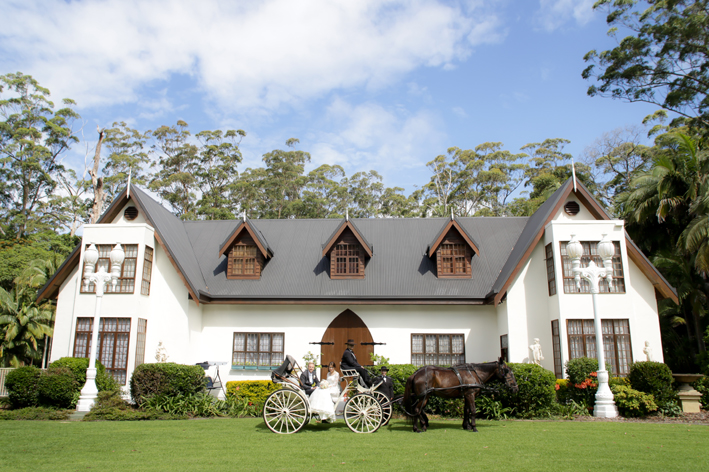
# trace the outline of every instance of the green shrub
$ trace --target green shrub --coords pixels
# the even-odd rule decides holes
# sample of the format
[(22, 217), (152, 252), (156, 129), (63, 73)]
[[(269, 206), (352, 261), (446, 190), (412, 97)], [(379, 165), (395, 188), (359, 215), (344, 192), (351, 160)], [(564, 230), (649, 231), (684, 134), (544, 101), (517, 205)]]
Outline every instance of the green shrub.
[(261, 408), (241, 397), (233, 396), (225, 400), (219, 400), (205, 392), (192, 395), (178, 395), (174, 396), (162, 395), (154, 395), (146, 399), (143, 405), (146, 411), (157, 411), (184, 417), (220, 417), (229, 416), (233, 417), (260, 416)]
[(709, 410), (709, 377), (705, 376), (694, 383), (694, 388), (702, 395), (700, 400), (702, 405), (702, 409)]
[(626, 417), (642, 417), (646, 416), (650, 413), (656, 411), (658, 408), (654, 401), (653, 396), (639, 391), (623, 385), (615, 385), (611, 387), (614, 396), (615, 403), (621, 416)]
[(256, 405), (261, 410), (268, 396), (274, 391), (279, 389), (280, 385), (268, 380), (262, 381), (231, 381), (227, 382), (226, 393), (226, 398), (233, 398), (237, 397), (245, 399), (249, 403)]
[[(395, 364), (391, 365), (388, 365), (389, 369), (388, 375), (392, 381), (394, 389), (394, 395), (403, 395), (404, 394), (406, 382), (410, 376), (413, 374), (420, 368), (411, 364)], [(380, 375), (380, 370), (381, 366), (366, 367), (372, 379)]]
[(202, 367), (194, 365), (184, 365), (173, 363), (154, 363), (139, 365), (133, 373), (130, 383), (131, 397), (136, 404), (140, 405), (150, 396), (157, 395), (176, 396), (180, 395), (187, 396), (203, 392), (206, 386), (206, 378)]
[(556, 394), (555, 386), (557, 381), (554, 373), (534, 364), (525, 364), (507, 363), (508, 367), (512, 370), (520, 390), (515, 394), (505, 386), (503, 382), (496, 380), (488, 385), (494, 390), (483, 390), (481, 395), (490, 397), (501, 402), (501, 408), (508, 408), (511, 415), (527, 418), (537, 416), (549, 416), (555, 404)]
[(667, 416), (677, 416), (682, 413), (678, 405), (678, 397), (672, 386), (674, 380), (670, 369), (665, 363), (647, 361), (632, 363), (628, 378), (633, 389), (652, 395), (658, 407), (658, 412)]
[(38, 390), (39, 380), (42, 373), (39, 368), (32, 366), (25, 366), (10, 371), (7, 375), (5, 381), (5, 387), (8, 392), (8, 399), (13, 409), (19, 409), (29, 407), (33, 407), (38, 405)]
[(84, 421), (128, 421), (151, 420), (182, 419), (186, 417), (182, 416), (178, 416), (154, 410), (145, 411), (133, 409), (120, 395), (119, 391), (104, 391), (99, 393), (97, 398), (90, 412), (85, 415)]
[[(79, 392), (86, 382), (86, 374), (89, 364), (89, 358), (62, 357), (48, 366), (51, 368), (58, 368), (60, 367), (67, 368), (73, 372), (78, 387)], [(98, 391), (106, 391), (117, 390), (119, 386), (112, 376), (100, 362), (96, 361), (97, 376), (95, 380)]]
[[(591, 376), (590, 374), (598, 371), (598, 363), (597, 359), (585, 357), (568, 360), (566, 363), (566, 373), (569, 381), (573, 384), (581, 384), (588, 378)], [(609, 377), (611, 374), (611, 366), (606, 362), (606, 369), (609, 373)]]
[(80, 387), (72, 371), (65, 367), (50, 367), (47, 372), (40, 376), (38, 386), (38, 403), (44, 406), (65, 409), (75, 407), (79, 396)]
[(0, 411), (0, 420), (67, 420), (71, 411), (69, 410), (58, 410), (49, 408), (37, 407), (29, 407), (15, 410), (6, 410)]

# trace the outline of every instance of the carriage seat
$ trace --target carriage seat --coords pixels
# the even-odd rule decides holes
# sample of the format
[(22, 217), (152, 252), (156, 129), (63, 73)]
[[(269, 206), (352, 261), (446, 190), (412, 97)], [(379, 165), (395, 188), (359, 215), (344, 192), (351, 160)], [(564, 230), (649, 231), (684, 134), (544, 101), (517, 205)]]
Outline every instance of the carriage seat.
[(341, 369), (343, 379), (346, 378), (351, 377), (355, 379), (359, 377), (359, 373), (356, 370), (352, 369)]

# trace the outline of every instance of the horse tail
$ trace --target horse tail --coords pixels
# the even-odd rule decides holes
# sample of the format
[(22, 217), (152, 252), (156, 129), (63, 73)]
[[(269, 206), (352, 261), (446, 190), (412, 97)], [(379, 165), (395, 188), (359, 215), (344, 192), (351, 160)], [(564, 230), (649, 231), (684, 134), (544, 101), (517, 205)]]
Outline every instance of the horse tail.
[(402, 408), (406, 416), (410, 418), (418, 416), (414, 413), (409, 412), (409, 408), (415, 405), (416, 396), (414, 390), (414, 380), (415, 374), (410, 376), (407, 380), (405, 387), (405, 392), (403, 398), (402, 404)]

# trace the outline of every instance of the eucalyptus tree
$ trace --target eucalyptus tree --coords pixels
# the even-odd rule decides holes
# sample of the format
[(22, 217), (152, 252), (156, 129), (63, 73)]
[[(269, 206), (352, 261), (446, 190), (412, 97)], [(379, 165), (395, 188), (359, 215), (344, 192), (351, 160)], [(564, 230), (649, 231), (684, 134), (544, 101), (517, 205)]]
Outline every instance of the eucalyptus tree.
[(152, 149), (158, 153), (158, 169), (150, 182), (150, 188), (158, 193), (162, 199), (168, 203), (177, 215), (184, 220), (192, 220), (197, 218), (196, 208), (197, 192), (197, 179), (195, 172), (198, 160), (198, 148), (189, 141), (191, 134), (188, 129), (188, 124), (182, 120), (178, 120), (175, 126), (162, 126), (151, 133), (156, 142)]
[(463, 150), (456, 147), (448, 148), (447, 155), (440, 155), (426, 165), (432, 172), (430, 180), (424, 187), (426, 197), (423, 203), (428, 214), (440, 216), (450, 216), (451, 212), (461, 216), (486, 215), (501, 215), (506, 213), (507, 198), (521, 185), (528, 166), (523, 162), (527, 155), (522, 153), (515, 154), (502, 149), (503, 144), (498, 142), (485, 142), (470, 150)]
[(147, 146), (151, 131), (141, 132), (128, 126), (124, 121), (113, 123), (111, 128), (105, 130), (105, 137), (102, 143), (108, 153), (105, 159), (102, 171), (105, 192), (107, 196), (107, 205), (111, 202), (126, 185), (129, 177), (132, 183), (141, 186), (147, 186), (151, 178), (151, 174), (147, 172), (151, 165), (151, 149)]
[(581, 74), (585, 79), (595, 79), (598, 83), (589, 86), (588, 95), (609, 97), (634, 102), (644, 102), (660, 106), (683, 117), (691, 126), (709, 130), (709, 100), (706, 93), (709, 88), (709, 0), (598, 0), (593, 8), (607, 12), (606, 21), (610, 27), (609, 34), (618, 40), (615, 48), (599, 52), (592, 50), (585, 55), (584, 60), (591, 63)]
[(239, 175), (236, 167), (242, 160), (242, 156), (239, 146), (241, 141), (247, 134), (242, 130), (213, 131), (203, 131), (196, 134), (199, 145), (197, 162), (195, 166), (195, 175), (201, 196), (196, 204), (196, 211), (200, 218), (212, 220), (233, 218), (235, 206), (233, 204), (236, 183)]
[(56, 188), (58, 175), (65, 170), (60, 158), (77, 139), (72, 128), (74, 122), (79, 116), (71, 107), (75, 104), (73, 100), (65, 99), (61, 103), (65, 106), (55, 111), (54, 104), (50, 99), (50, 92), (30, 76), (18, 72), (0, 76), (0, 172), (0, 186), (2, 205), (0, 212), (4, 224), (16, 237), (20, 238), (43, 227), (42, 215), (36, 214)]
[(310, 153), (295, 149), (300, 140), (291, 137), (285, 142), (289, 150), (274, 150), (263, 155), (263, 161), (266, 165), (264, 178), (261, 182), (262, 194), (265, 198), (262, 212), (262, 216), (266, 218), (289, 218), (296, 217), (301, 206), (301, 193), (307, 184), (307, 178), (304, 174), (305, 164), (311, 161)]

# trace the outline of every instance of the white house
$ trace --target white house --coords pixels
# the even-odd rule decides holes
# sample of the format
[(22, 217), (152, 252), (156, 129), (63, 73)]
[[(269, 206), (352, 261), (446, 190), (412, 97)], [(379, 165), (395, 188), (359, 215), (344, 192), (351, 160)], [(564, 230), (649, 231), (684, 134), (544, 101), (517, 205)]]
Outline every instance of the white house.
[(544, 355), (543, 366), (561, 377), (565, 361), (584, 355), (595, 357), (592, 301), (586, 284), (577, 290), (564, 249), (574, 233), (592, 256), (603, 233), (608, 235), (616, 246), (613, 287), (599, 296), (607, 358), (615, 373), (625, 374), (631, 361), (646, 359), (642, 349), (647, 340), (656, 360), (662, 361), (657, 299), (678, 300), (675, 292), (629, 238), (621, 220), (612, 220), (582, 185), (567, 181), (532, 217), (394, 219), (181, 221), (137, 187), (121, 193), (97, 224), (84, 226), (83, 240), (39, 294), (40, 298), (58, 298), (51, 358), (88, 355), (95, 305), (94, 287), (82, 282), (84, 248), (93, 242), (100, 250), (99, 266), (108, 264), (108, 252), (119, 242), (127, 253), (119, 284), (105, 295), (100, 315), (99, 359), (125, 385), (136, 365), (153, 361), (160, 342), (171, 362), (190, 364), (205, 361), (224, 361), (220, 374), (223, 380), (267, 379), (286, 353), (300, 359), (309, 352), (321, 355), (321, 363), (339, 362), (346, 339), (355, 339), (357, 357), (366, 365), (371, 352), (389, 358), (391, 363), (438, 364), (490, 361), (503, 354), (511, 362), (527, 362), (534, 339), (539, 337)]

